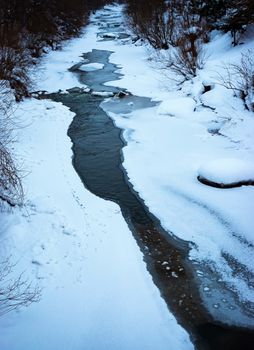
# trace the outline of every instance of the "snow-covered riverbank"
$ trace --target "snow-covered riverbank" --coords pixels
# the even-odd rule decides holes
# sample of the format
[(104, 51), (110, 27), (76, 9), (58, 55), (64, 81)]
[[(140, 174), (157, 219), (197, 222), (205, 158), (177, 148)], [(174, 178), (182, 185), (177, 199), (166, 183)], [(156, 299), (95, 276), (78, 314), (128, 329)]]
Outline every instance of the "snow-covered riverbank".
[[(254, 303), (254, 294), (252, 282), (254, 272), (253, 267), (254, 223), (253, 218), (254, 186), (226, 189), (213, 188), (200, 183), (196, 178), (203, 165), (210, 169), (210, 176), (217, 176), (224, 170), (213, 166), (214, 174), (211, 174), (210, 164), (219, 164), (226, 158), (225, 167), (230, 160), (232, 171), (231, 177), (237, 176), (238, 180), (245, 179), (247, 170), (250, 178), (250, 164), (254, 162), (254, 113), (246, 110), (241, 99), (234, 97), (233, 90), (228, 90), (218, 82), (218, 72), (223, 75), (223, 64), (241, 61), (241, 54), (254, 49), (254, 41), (251, 35), (245, 37), (245, 43), (236, 47), (231, 47), (231, 39), (229, 34), (214, 33), (213, 39), (206, 47), (208, 60), (204, 68), (193, 81), (183, 84), (182, 89), (177, 91), (168, 71), (165, 76), (164, 70), (154, 69), (161, 64), (150, 60), (149, 51), (146, 47), (127, 43), (123, 46), (112, 45), (111, 61), (121, 66), (122, 80), (108, 84), (122, 87), (137, 95), (148, 96), (158, 101), (163, 101), (157, 106), (149, 109), (135, 111), (129, 115), (110, 114), (118, 126), (124, 130), (123, 134), (127, 144), (124, 150), (124, 166), (135, 189), (145, 201), (151, 212), (157, 216), (165, 228), (181, 238), (194, 243), (190, 258), (199, 261), (205, 262), (216, 271), (219, 283), (224, 281), (238, 294), (240, 301)], [(207, 281), (203, 291), (209, 303), (209, 299), (217, 300), (214, 310), (214, 315), (225, 317), (224, 311), (217, 310), (223, 307), (223, 295), (215, 291), (214, 299), (209, 297), (213, 292), (213, 284)], [(230, 322), (246, 322), (233, 312)], [(203, 94), (206, 84), (211, 84), (211, 90)], [(242, 168), (236, 164), (243, 164)]]
[[(41, 301), (17, 313), (8, 314), (0, 318), (0, 350), (30, 350), (61, 349), (72, 350), (87, 349), (91, 350), (122, 349), (168, 349), (169, 344), (174, 349), (194, 349), (188, 335), (178, 324), (167, 308), (145, 267), (141, 253), (117, 205), (97, 198), (84, 188), (72, 165), (72, 145), (66, 133), (74, 114), (61, 104), (45, 100), (28, 99), (18, 105), (15, 115), (21, 128), (17, 132), (18, 139), (16, 152), (25, 171), (24, 184), (26, 195), (25, 207), (9, 213), (1, 214), (1, 257), (11, 255), (12, 261), (17, 262), (15, 274), (25, 271), (25, 276), (34, 283), (42, 287)], [(90, 25), (83, 36), (66, 44), (62, 51), (52, 52), (44, 57), (37, 80), (42, 79), (38, 87), (50, 91), (69, 88), (79, 85), (74, 75), (66, 70), (79, 59), (79, 55), (96, 45), (96, 25)]]
[(6, 255), (11, 254), (14, 261), (18, 261), (18, 270), (24, 270), (26, 275), (43, 287), (41, 301), (18, 313), (13, 313), (1, 318), (0, 346), (2, 350), (41, 349), (82, 349), (86, 347), (90, 349), (155, 349), (167, 349), (170, 342), (178, 349), (191, 349), (187, 334), (177, 325), (173, 316), (169, 314), (165, 305), (146, 270), (141, 254), (123, 218), (117, 205), (101, 200), (86, 191), (71, 165), (71, 143), (65, 134), (74, 114), (60, 104), (47, 101), (27, 100), (20, 105), (17, 113), (20, 123), (25, 126), (19, 133), (19, 152), (29, 173), (24, 179), (26, 194), (26, 207), (6, 215), (3, 226), (5, 230), (1, 234), (1, 248)]
[[(43, 288), (41, 301), (20, 312), (7, 315), (0, 319), (0, 350), (27, 350), (64, 349), (68, 350), (141, 349), (194, 349), (188, 336), (168, 311), (143, 263), (141, 254), (123, 218), (117, 205), (97, 198), (84, 188), (71, 164), (71, 143), (66, 134), (73, 115), (67, 108), (58, 103), (32, 99), (21, 103), (16, 113), (20, 125), (24, 126), (18, 133), (17, 154), (22, 160), (24, 169), (28, 172), (24, 179), (26, 194), (26, 208), (2, 215), (1, 248), (3, 256), (11, 254), (20, 271), (25, 270), (28, 277), (38, 282)], [(191, 252), (192, 259), (209, 261), (221, 275), (238, 293), (241, 299), (253, 301), (253, 290), (246, 279), (244, 270), (234, 275), (227, 258), (232, 257), (253, 273), (253, 234), (254, 224), (252, 218), (254, 198), (254, 187), (245, 187), (227, 190), (211, 188), (199, 183), (197, 179), (198, 170), (204, 162), (220, 158), (236, 157), (253, 161), (253, 143), (254, 119), (252, 114), (244, 110), (241, 102), (219, 86), (204, 95), (199, 94), (203, 79), (209, 78), (209, 68), (220, 62), (219, 50), (211, 55), (207, 68), (193, 84), (186, 84), (182, 91), (169, 91), (170, 81), (151, 65), (145, 46), (136, 46), (127, 40), (101, 41), (98, 36), (98, 11), (81, 38), (73, 40), (66, 44), (61, 51), (52, 52), (45, 56), (36, 74), (37, 90), (55, 91), (81, 86), (74, 74), (67, 69), (79, 61), (80, 54), (95, 49), (114, 51), (110, 60), (118, 65), (123, 75), (122, 80), (112, 83), (127, 89), (134, 94), (151, 97), (163, 103), (155, 107), (134, 112), (125, 116), (111, 114), (117, 125), (122, 128), (127, 145), (124, 150), (124, 165), (134, 186), (149, 208), (161, 221), (164, 227), (181, 238), (196, 243)], [(254, 47), (252, 41), (239, 48), (229, 49), (228, 36), (218, 36), (214, 41), (226, 61), (231, 54), (239, 55), (241, 49)], [(121, 15), (121, 7), (107, 7), (115, 17)], [(215, 111), (202, 107), (202, 103), (212, 107)], [(210, 292), (212, 288), (208, 283), (204, 292)], [(220, 131), (215, 133), (207, 132), (218, 127)]]

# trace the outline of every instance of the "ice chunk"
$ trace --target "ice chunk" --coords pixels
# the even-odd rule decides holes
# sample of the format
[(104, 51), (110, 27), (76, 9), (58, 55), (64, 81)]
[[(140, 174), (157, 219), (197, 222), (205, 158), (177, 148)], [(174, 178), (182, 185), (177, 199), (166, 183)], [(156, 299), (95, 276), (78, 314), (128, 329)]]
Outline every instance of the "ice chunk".
[(79, 70), (86, 72), (89, 72), (99, 70), (104, 68), (104, 64), (98, 63), (90, 63), (88, 64), (84, 64), (79, 67)]

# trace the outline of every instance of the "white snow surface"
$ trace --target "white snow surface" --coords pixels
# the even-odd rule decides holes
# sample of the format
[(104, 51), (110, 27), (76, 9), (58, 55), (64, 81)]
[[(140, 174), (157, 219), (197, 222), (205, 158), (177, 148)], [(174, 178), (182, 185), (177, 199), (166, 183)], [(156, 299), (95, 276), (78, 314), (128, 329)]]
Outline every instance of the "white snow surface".
[(40, 302), (18, 313), (13, 313), (0, 318), (0, 349), (5, 350), (85, 349), (103, 350), (110, 349), (168, 349), (168, 343), (178, 349), (193, 349), (186, 332), (177, 324), (175, 319), (168, 311), (166, 306), (146, 269), (141, 253), (116, 204), (99, 199), (86, 190), (75, 172), (71, 161), (72, 157), (71, 144), (66, 133), (74, 114), (58, 102), (28, 100), (21, 103), (16, 114), (20, 124), (24, 126), (19, 133), (19, 156), (26, 166), (27, 175), (24, 179), (26, 194), (26, 206), (1, 219), (1, 256), (11, 254), (13, 261), (18, 262), (16, 273), (24, 271), (27, 278), (34, 280), (43, 288)]
[[(18, 313), (10, 314), (0, 318), (1, 331), (0, 346), (1, 350), (87, 349), (92, 350), (121, 349), (194, 349), (188, 336), (167, 309), (145, 268), (141, 254), (116, 204), (102, 200), (94, 196), (83, 187), (71, 164), (71, 144), (65, 133), (74, 115), (66, 108), (57, 102), (28, 100), (19, 105), (17, 115), (26, 127), (19, 130), (18, 156), (22, 157), (28, 173), (24, 180), (26, 192), (26, 207), (1, 216), (1, 252), (17, 260), (20, 271), (26, 270), (27, 275), (44, 287), (41, 301)], [(249, 163), (254, 162), (254, 115), (244, 109), (243, 103), (214, 80), (215, 70), (221, 71), (222, 63), (240, 60), (242, 50), (254, 48), (254, 40), (247, 40), (245, 44), (232, 48), (230, 44), (230, 36), (214, 33), (213, 40), (207, 45), (208, 59), (205, 67), (193, 81), (183, 84), (182, 89), (177, 91), (173, 82), (151, 63), (149, 50), (143, 45), (136, 46), (127, 41), (123, 44), (119, 41), (97, 41), (97, 28), (95, 16), (80, 38), (68, 41), (61, 51), (51, 52), (43, 57), (39, 72), (35, 73), (38, 89), (52, 91), (64, 90), (77, 86), (82, 86), (68, 68), (80, 61), (80, 54), (95, 49), (114, 51), (109, 60), (117, 65), (122, 76), (120, 80), (106, 84), (126, 88), (135, 95), (150, 97), (162, 103), (158, 106), (135, 111), (126, 115), (110, 113), (117, 126), (123, 129), (123, 135), (127, 144), (123, 151), (125, 168), (132, 183), (152, 213), (158, 217), (165, 228), (181, 238), (195, 243), (190, 253), (190, 258), (215, 265), (221, 276), (238, 294), (240, 299), (254, 302), (253, 290), (241, 275), (235, 274), (223, 255), (228, 254), (253, 273), (254, 218), (254, 186), (223, 190), (206, 186), (198, 182), (196, 176), (201, 165), (216, 159), (241, 159)], [(201, 94), (204, 81), (214, 82), (213, 89), (205, 94)], [(120, 15), (121, 6), (110, 7), (113, 15)]]
[(175, 116), (179, 117), (184, 116), (182, 117), (187, 116), (193, 112), (196, 105), (195, 101), (191, 98), (187, 97), (180, 97), (182, 98), (178, 98), (166, 100), (162, 102), (161, 103), (158, 109), (158, 114), (163, 115)]
[(243, 159), (227, 158), (225, 159), (217, 159), (210, 162), (206, 163), (200, 167), (198, 171), (198, 175), (206, 180), (214, 182), (218, 184), (223, 184), (228, 185), (236, 183), (243, 182), (254, 181), (254, 164), (250, 162), (243, 161)]
[[(18, 122), (16, 153), (24, 170), (24, 185), (26, 200), (24, 208), (16, 209), (9, 213), (1, 213), (0, 240), (1, 257), (10, 256), (12, 261), (16, 263), (15, 272), (17, 276), (24, 271), (25, 278), (42, 287), (41, 301), (25, 309), (5, 315), (0, 318), (0, 350), (7, 350), (79, 350), (83, 349), (96, 350), (163, 349), (192, 350), (193, 346), (186, 331), (178, 325), (174, 317), (169, 311), (145, 266), (142, 255), (117, 205), (111, 202), (98, 198), (85, 189), (72, 165), (72, 144), (67, 135), (67, 130), (74, 116), (63, 104), (44, 100), (27, 99), (19, 104), (15, 113), (15, 118)], [(35, 77), (38, 89), (54, 91), (80, 86), (75, 76), (68, 71), (69, 67), (80, 60), (79, 56), (85, 51), (99, 46), (96, 40), (97, 25), (91, 24), (80, 38), (71, 40), (62, 49), (45, 55)]]

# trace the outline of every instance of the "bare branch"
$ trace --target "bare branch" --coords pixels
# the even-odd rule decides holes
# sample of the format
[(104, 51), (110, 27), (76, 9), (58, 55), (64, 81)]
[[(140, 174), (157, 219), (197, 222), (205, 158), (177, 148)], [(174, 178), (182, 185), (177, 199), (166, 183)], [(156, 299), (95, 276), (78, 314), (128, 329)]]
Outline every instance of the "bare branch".
[(29, 306), (32, 303), (40, 301), (41, 289), (37, 286), (33, 286), (31, 282), (24, 278), (24, 272), (15, 277), (14, 271), (14, 267), (17, 265), (11, 263), (9, 258), (8, 258), (0, 263), (0, 316), (12, 311), (16, 310), (16, 311), (23, 307)]
[(249, 111), (254, 111), (254, 50), (249, 50), (241, 54), (241, 59), (239, 63), (232, 63), (223, 65), (224, 74), (218, 74), (218, 80), (219, 84), (220, 84), (228, 89), (233, 90), (235, 95), (240, 97), (243, 100), (246, 107)]
[(6, 81), (0, 81), (0, 200), (3, 202), (8, 203), (9, 206), (21, 205), (23, 201), (23, 190), (21, 181), (18, 170), (13, 160), (13, 156), (11, 155), (10, 148), (13, 142), (13, 135), (14, 123), (12, 119), (13, 107), (12, 109), (14, 97), (8, 84)]

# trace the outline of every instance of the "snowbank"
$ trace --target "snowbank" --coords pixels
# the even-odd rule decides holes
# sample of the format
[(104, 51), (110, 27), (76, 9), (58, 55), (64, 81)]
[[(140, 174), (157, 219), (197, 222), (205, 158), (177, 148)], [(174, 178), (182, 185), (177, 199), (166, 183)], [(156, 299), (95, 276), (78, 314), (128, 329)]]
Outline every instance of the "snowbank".
[(233, 158), (229, 159), (225, 158), (212, 161), (202, 165), (198, 171), (198, 179), (203, 182), (209, 185), (225, 188), (234, 187), (243, 185), (254, 184), (254, 164), (250, 162), (244, 161), (240, 159), (235, 159)]
[(191, 98), (187, 97), (183, 97), (181, 98), (171, 99), (163, 101), (160, 105), (158, 109), (158, 114), (162, 115), (177, 116), (177, 117), (186, 116), (188, 117), (194, 110), (196, 105), (195, 101)]

